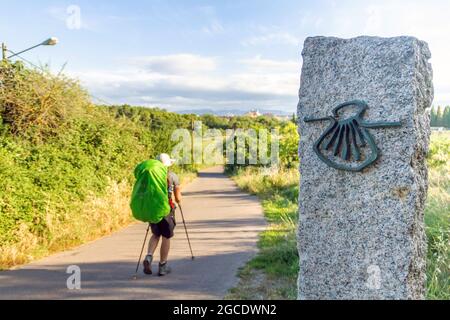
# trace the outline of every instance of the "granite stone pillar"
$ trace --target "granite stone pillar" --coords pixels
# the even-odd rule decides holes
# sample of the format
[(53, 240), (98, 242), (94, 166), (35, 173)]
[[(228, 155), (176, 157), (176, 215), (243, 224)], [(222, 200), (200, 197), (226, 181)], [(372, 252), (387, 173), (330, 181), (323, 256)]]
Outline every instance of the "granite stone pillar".
[(428, 61), (431, 57), (427, 44), (412, 37), (381, 38), (377, 37), (359, 37), (351, 39), (342, 39), (331, 37), (312, 37), (306, 39), (303, 52), (303, 63), (298, 111), (300, 139), (300, 184), (298, 246), (300, 259), (299, 299), (423, 299), (425, 295), (425, 272), (426, 240), (424, 230), (424, 207), (427, 191), (426, 155), (428, 150), (430, 130), (429, 111), (433, 97), (432, 70)]

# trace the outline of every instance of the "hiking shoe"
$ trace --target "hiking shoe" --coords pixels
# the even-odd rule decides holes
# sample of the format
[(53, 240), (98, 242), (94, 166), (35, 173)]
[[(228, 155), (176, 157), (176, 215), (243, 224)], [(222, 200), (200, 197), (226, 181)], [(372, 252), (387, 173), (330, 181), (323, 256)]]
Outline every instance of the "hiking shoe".
[(160, 263), (159, 266), (159, 276), (164, 276), (170, 273), (171, 272), (171, 268), (167, 265), (167, 262), (163, 264)]
[(152, 273), (151, 266), (153, 258), (153, 256), (151, 255), (147, 255), (143, 262), (144, 269), (144, 273), (148, 275), (151, 275)]

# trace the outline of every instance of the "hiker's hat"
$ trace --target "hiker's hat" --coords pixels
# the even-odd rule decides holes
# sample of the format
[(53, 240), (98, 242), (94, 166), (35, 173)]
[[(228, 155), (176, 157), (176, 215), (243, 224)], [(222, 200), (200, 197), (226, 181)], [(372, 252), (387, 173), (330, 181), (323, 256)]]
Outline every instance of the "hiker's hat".
[(175, 159), (171, 159), (169, 155), (164, 153), (158, 156), (157, 159), (158, 160), (163, 163), (164, 166), (169, 167), (173, 165), (176, 161)]

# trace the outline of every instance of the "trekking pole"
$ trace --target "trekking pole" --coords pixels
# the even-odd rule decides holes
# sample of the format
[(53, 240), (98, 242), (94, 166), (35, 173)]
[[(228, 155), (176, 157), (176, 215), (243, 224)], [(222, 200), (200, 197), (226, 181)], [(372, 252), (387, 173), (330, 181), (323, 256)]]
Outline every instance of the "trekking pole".
[(149, 231), (150, 227), (150, 222), (149, 225), (148, 225), (144, 241), (142, 247), (138, 262), (137, 264), (135, 273), (133, 277), (133, 280), (137, 280), (137, 275), (139, 267), (143, 252), (145, 246)]
[(183, 211), (181, 206), (182, 205), (178, 204), (180, 209), (181, 214), (183, 223), (184, 225), (185, 231), (189, 246), (192, 258), (193, 261), (195, 259), (192, 249), (188, 233), (185, 220), (184, 217)]

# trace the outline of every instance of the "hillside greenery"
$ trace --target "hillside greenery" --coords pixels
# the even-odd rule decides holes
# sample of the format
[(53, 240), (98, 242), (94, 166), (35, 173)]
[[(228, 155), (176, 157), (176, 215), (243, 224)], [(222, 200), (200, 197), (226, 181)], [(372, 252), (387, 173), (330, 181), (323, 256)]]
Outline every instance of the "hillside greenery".
[[(91, 102), (88, 95), (77, 82), (62, 75), (54, 75), (46, 71), (25, 68), (21, 63), (10, 64), (3, 62), (0, 68), (0, 268), (7, 268), (59, 250), (63, 250), (110, 233), (133, 221), (127, 204), (133, 180), (132, 174), (135, 164), (169, 150), (168, 130), (183, 123), (187, 126), (190, 122), (189, 116), (184, 117), (158, 109), (132, 108), (128, 106), (114, 107), (95, 106)], [(192, 178), (196, 168), (185, 166), (173, 168), (186, 179)]]
[[(170, 153), (173, 143), (170, 138), (174, 129), (182, 128), (191, 129), (194, 121), (202, 121), (204, 126), (219, 129), (261, 127), (277, 120), (262, 117), (254, 119), (244, 117), (228, 118), (205, 115), (200, 117), (192, 114), (181, 115), (156, 108), (133, 107), (128, 105), (118, 106), (100, 106), (92, 104), (88, 93), (75, 81), (61, 74), (53, 74), (45, 70), (27, 68), (23, 64), (2, 62), (0, 66), (0, 268), (8, 268), (62, 250), (81, 244), (117, 230), (132, 221), (128, 203), (133, 180), (132, 172), (135, 165), (144, 160), (155, 157), (161, 152)], [(191, 165), (179, 165), (172, 168), (186, 181), (193, 178), (198, 167)]]

